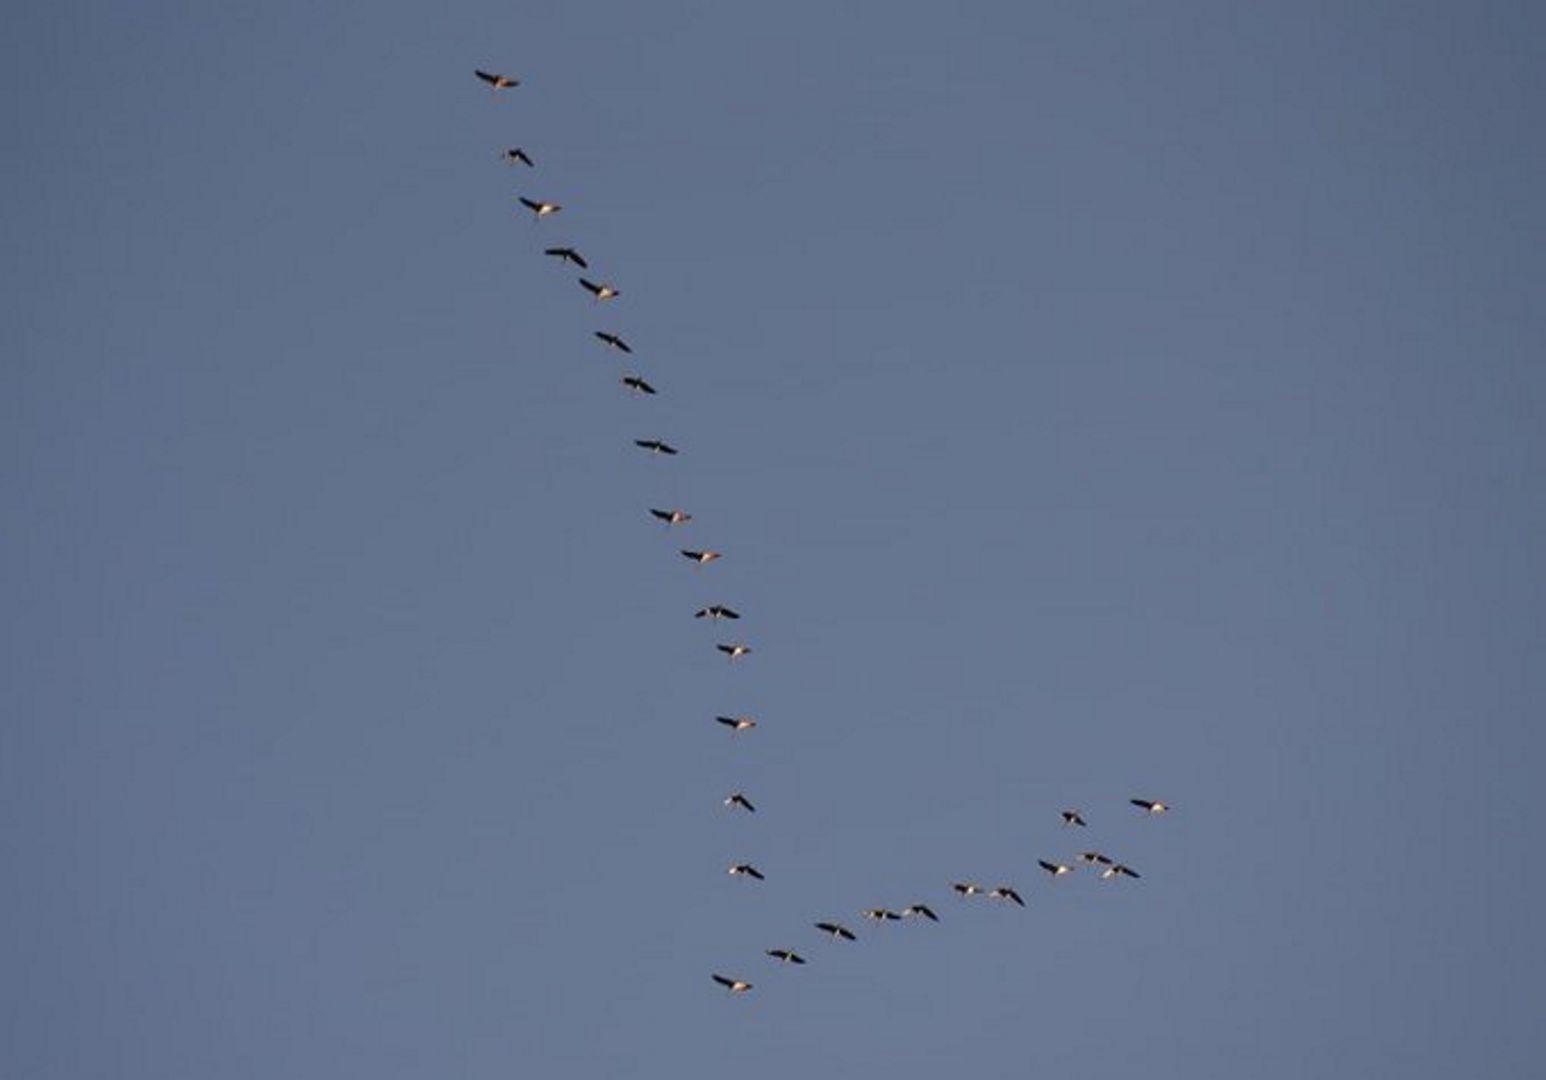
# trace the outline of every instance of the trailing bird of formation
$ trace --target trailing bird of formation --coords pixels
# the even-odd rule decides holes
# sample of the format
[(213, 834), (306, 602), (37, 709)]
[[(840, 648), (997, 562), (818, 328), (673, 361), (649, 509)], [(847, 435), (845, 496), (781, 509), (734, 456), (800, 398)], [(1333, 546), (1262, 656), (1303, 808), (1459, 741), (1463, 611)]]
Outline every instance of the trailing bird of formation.
[[(1048, 875), (1049, 884), (1074, 873), (1079, 865), (1089, 866), (1101, 880), (1138, 879), (1142, 877), (1132, 866), (1090, 849), (1062, 861), (1044, 858), (1033, 860)], [(995, 900), (1026, 909), (1027, 901), (1014, 886), (1002, 883), (986, 889), (975, 881), (961, 880), (948, 884), (960, 901)], [(856, 910), (859, 916), (877, 924), (923, 921), (940, 924), (940, 916), (925, 902), (913, 902), (897, 910), (881, 906)], [(591, 264), (574, 246), (558, 244), (540, 249), (543, 256), (588, 272)], [(808, 924), (836, 944), (855, 942), (859, 936), (837, 919), (827, 918)], [(517, 202), (531, 213), (533, 222), (544, 222), (564, 209), (557, 203), (520, 194)], [(613, 283), (580, 276), (576, 281), (597, 302), (617, 300), (623, 293)], [(713, 719), (733, 736), (744, 736), (756, 730), (758, 721), (747, 715), (718, 715)], [(688, 526), (695, 516), (680, 509), (649, 507), (649, 514), (671, 530)], [(808, 959), (783, 943), (762, 951), (781, 967), (806, 967)], [(716, 601), (698, 609), (693, 617), (715, 623), (743, 618), (737, 610)], [(755, 984), (740, 976), (711, 972), (711, 979), (731, 996), (742, 996), (753, 990)], [(513, 76), (475, 69), (476, 78), (491, 88), (495, 95), (521, 86), (521, 81)], [(635, 349), (618, 333), (609, 329), (592, 329), (593, 337), (611, 351), (631, 356)], [(657, 396), (657, 390), (644, 376), (628, 371), (618, 379), (637, 398)], [(654, 456), (675, 457), (680, 451), (662, 438), (633, 438), (634, 446)], [(1164, 815), (1173, 808), (1167, 802), (1134, 796), (1127, 801), (1146, 817)], [(681, 548), (679, 554), (702, 568), (723, 558), (722, 552), (705, 548)], [(509, 164), (536, 169), (535, 159), (522, 147), (512, 146), (500, 151), (499, 157)], [(757, 882), (766, 881), (766, 875), (751, 863), (742, 861), (729, 864), (727, 875)], [(748, 815), (757, 810), (744, 793), (736, 790), (722, 800), (725, 807)], [(1089, 828), (1082, 810), (1066, 808), (1058, 813), (1063, 828)], [(715, 648), (733, 662), (753, 652), (747, 643), (716, 643)]]

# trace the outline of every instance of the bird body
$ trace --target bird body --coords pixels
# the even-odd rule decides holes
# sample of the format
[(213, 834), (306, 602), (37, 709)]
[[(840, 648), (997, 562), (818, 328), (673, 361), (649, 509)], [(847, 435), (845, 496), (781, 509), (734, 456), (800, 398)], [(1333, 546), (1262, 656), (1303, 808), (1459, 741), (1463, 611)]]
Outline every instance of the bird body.
[(695, 613), (695, 618), (702, 618), (706, 617), (714, 620), (723, 619), (735, 620), (741, 618), (738, 613), (727, 607), (715, 604), (701, 609)]
[(502, 156), (505, 160), (511, 164), (522, 163), (529, 167), (534, 167), (534, 163), (528, 154), (521, 147), (512, 147), (503, 151)]
[(935, 922), (939, 921), (937, 914), (929, 907), (924, 904), (913, 904), (903, 909), (901, 913), (903, 917), (921, 916)]
[(651, 515), (669, 525), (683, 524), (691, 520), (692, 515), (677, 509), (666, 510), (650, 508)]
[(725, 806), (733, 808), (740, 808), (750, 812), (755, 812), (755, 808), (745, 796), (740, 792), (734, 792), (723, 800)]
[(552, 247), (544, 250), (544, 254), (550, 256), (558, 258), (562, 261), (572, 263), (582, 268), (588, 268), (588, 263), (578, 251), (571, 247)]
[(512, 88), (520, 85), (519, 80), (502, 74), (493, 73), (475, 69), (475, 74), (477, 78), (491, 86), (492, 89), (497, 90)]
[(681, 549), (681, 554), (688, 559), (695, 562), (700, 565), (705, 565), (722, 557), (720, 553), (712, 551), (701, 551)]
[(654, 395), (658, 392), (652, 385), (639, 376), (633, 375), (626, 375), (619, 381), (636, 394), (645, 395)]
[(1074, 867), (1063, 864), (1054, 863), (1046, 860), (1038, 860), (1039, 866), (1050, 874), (1054, 879), (1072, 872)]
[(583, 277), (578, 279), (583, 288), (594, 296), (598, 302), (615, 298), (620, 295), (620, 290), (606, 283), (597, 283)]
[(725, 726), (734, 734), (740, 733), (751, 730), (757, 726), (757, 721), (748, 717), (717, 716), (716, 721)]
[(559, 205), (549, 202), (530, 199), (523, 196), (518, 199), (520, 203), (532, 211), (535, 219), (541, 219), (558, 212), (563, 208)]
[(676, 449), (663, 441), (655, 439), (634, 439), (634, 445), (658, 455), (674, 456), (678, 453)]
[(721, 643), (716, 646), (717, 650), (725, 653), (732, 662), (748, 654), (752, 651), (749, 646), (740, 643), (728, 644)]
[(1007, 900), (1011, 901), (1019, 906), (1024, 907), (1025, 903), (1019, 894), (1012, 887), (1006, 886), (999, 886), (992, 889), (988, 894), (989, 898)]
[(791, 950), (785, 949), (770, 949), (765, 950), (767, 955), (787, 964), (802, 965), (806, 963), (805, 959)]
[(1137, 798), (1132, 798), (1129, 803), (1144, 810), (1151, 815), (1156, 815), (1164, 813), (1170, 809), (1169, 805), (1159, 801), (1155, 801)]
[(765, 880), (764, 874), (748, 863), (732, 865), (727, 872), (732, 876), (746, 876), (759, 881)]
[(856, 940), (856, 935), (840, 923), (832, 922), (816, 922), (814, 926), (836, 939), (851, 941)]
[(753, 988), (753, 984), (747, 981), (729, 978), (716, 973), (711, 976), (715, 982), (725, 987), (732, 993), (738, 994), (746, 992)]
[(633, 350), (620, 336), (609, 332), (601, 331), (594, 331), (594, 336), (611, 348), (631, 354)]
[(1102, 879), (1110, 879), (1122, 876), (1138, 879), (1141, 875), (1126, 865), (1119, 863), (1112, 863), (1100, 875)]
[(1065, 810), (1060, 813), (1064, 826), (1070, 826), (1085, 827), (1086, 823), (1078, 810)]

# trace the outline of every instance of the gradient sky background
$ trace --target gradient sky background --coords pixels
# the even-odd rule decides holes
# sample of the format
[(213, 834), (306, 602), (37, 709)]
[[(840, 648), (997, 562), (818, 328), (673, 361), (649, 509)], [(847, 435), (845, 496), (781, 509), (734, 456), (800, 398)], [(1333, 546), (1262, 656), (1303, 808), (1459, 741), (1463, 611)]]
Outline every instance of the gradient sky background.
[[(0, 448), (5, 669), (0, 758), (0, 1073), (18, 1080), (523, 1076), (1023, 1076), (1527, 1076), (1546, 1049), (1539, 1022), (1546, 499), (1544, 9), (1528, 3), (631, 4), (378, 3), (30, 3), (8, 14), (4, 51)], [(1093, 845), (1134, 864), (1144, 879), (1111, 886), (1085, 871), (1052, 886), (1034, 864)], [(754, 655), (731, 668), (692, 611), (711, 600), (735, 605)], [(600, 310), (541, 246), (574, 243), (624, 295)], [(623, 332), (659, 398), (630, 399), (593, 329)], [(1028, 909), (951, 898), (957, 877), (1019, 886)], [(944, 921), (872, 928), (860, 908), (929, 901)], [(526, 84), (497, 98), (471, 77), (475, 66), (515, 72)], [(698, 517), (669, 536), (645, 510), (680, 504)], [(836, 915), (862, 935), (842, 948), (809, 927)], [(538, 226), (514, 204), (521, 193), (565, 204)], [(678, 459), (649, 459), (629, 442), (653, 435), (681, 446)], [(1172, 800), (1175, 813), (1149, 820), (1125, 803), (1134, 794)], [(784, 944), (809, 956), (806, 969), (778, 969), (760, 950)], [(752, 712), (758, 732), (733, 740), (711, 717)], [(728, 553), (702, 570), (673, 554), (684, 544)], [(715, 970), (758, 983), (734, 1000), (708, 980)], [(739, 787), (761, 812), (733, 817), (718, 800)], [(743, 857), (768, 872), (762, 885), (723, 873)], [(497, 160), (508, 144), (534, 154), (530, 173)], [(1091, 820), (1077, 837), (1057, 825), (1065, 805)]]

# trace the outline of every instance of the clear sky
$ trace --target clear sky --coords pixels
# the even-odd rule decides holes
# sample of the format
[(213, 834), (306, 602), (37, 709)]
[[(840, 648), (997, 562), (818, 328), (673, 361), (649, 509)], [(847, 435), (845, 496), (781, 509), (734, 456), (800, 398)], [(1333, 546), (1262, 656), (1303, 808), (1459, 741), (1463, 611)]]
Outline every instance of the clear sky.
[[(1523, 3), (743, 3), (421, 4), (26, 3), (5, 20), (0, 190), (0, 656), (0, 1074), (20, 1080), (673, 1076), (1102, 1077), (1527, 1076), (1546, 1048), (1539, 1024), (1546, 507), (1544, 9)], [(1133, 864), (1141, 881), (1047, 880), (1035, 863), (1094, 847)], [(623, 296), (599, 307), (542, 247), (572, 243)], [(957, 878), (1017, 886), (1028, 907), (952, 898)], [(943, 919), (875, 927), (859, 911), (919, 901)], [(810, 922), (836, 916), (861, 935), (849, 946), (823, 940)], [(690, 616), (715, 600), (745, 614), (730, 630)], [(524, 85), (496, 97), (471, 69), (510, 71)], [(732, 666), (712, 646), (733, 634), (756, 651)], [(737, 998), (709, 982), (715, 970), (758, 984)], [(760, 719), (744, 738), (718, 728), (718, 712)], [(723, 561), (695, 569), (677, 547), (722, 549)], [(617, 383), (629, 370), (661, 389), (641, 400)], [(1170, 800), (1174, 813), (1147, 819), (1129, 797)], [(761, 952), (779, 945), (811, 961), (781, 969)], [(633, 448), (643, 436), (681, 447), (669, 460)], [(623, 333), (631, 358), (601, 348), (594, 330)], [(534, 224), (520, 194), (565, 207)], [(762, 884), (723, 872), (743, 858), (766, 871)], [(669, 534), (650, 506), (696, 515)], [(756, 815), (719, 805), (739, 788)], [(498, 160), (519, 144), (535, 169)]]

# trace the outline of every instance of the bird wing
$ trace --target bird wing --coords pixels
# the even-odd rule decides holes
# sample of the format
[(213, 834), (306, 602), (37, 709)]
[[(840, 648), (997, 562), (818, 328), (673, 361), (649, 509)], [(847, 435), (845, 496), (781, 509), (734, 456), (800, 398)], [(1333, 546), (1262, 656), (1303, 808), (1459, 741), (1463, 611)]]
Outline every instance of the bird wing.
[(732, 987), (735, 985), (734, 981), (722, 976), (718, 974), (713, 974), (712, 977), (715, 982), (728, 988)]

